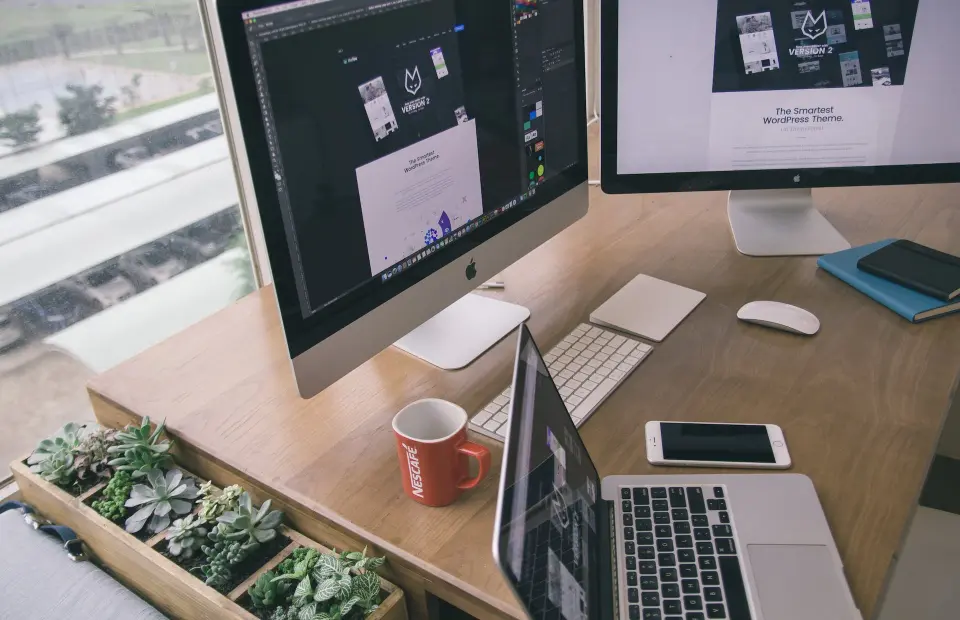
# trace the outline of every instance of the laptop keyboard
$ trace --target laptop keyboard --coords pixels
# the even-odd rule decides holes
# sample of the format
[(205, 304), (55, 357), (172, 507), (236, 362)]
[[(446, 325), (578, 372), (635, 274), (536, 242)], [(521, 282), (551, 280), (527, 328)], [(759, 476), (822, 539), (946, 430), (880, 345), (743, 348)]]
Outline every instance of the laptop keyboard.
[(724, 486), (684, 486), (620, 487), (621, 532), (618, 540), (625, 562), (625, 582), (620, 585), (626, 591), (627, 613), (620, 616), (632, 620), (704, 620), (711, 619), (752, 620), (734, 535), (732, 514)]

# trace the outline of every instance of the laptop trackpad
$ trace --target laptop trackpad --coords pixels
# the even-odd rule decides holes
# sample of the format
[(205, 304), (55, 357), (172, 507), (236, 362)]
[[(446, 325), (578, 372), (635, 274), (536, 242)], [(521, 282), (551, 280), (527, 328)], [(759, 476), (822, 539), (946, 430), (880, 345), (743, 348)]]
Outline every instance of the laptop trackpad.
[(850, 608), (845, 591), (845, 585), (826, 546), (818, 545), (748, 545), (748, 552), (759, 597), (764, 620), (808, 620), (812, 618), (826, 618), (837, 619), (849, 617)]

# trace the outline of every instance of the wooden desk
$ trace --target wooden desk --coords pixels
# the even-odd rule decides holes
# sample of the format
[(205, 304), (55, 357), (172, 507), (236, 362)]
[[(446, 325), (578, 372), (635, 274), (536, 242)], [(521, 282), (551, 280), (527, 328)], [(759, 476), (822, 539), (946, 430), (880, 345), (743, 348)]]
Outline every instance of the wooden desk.
[[(726, 220), (725, 193), (610, 197), (593, 188), (590, 215), (503, 273), (507, 290), (492, 295), (526, 305), (533, 311), (529, 324), (540, 344), (547, 349), (639, 271), (703, 291), (708, 296), (583, 427), (582, 434), (601, 474), (653, 472), (644, 456), (644, 422), (653, 419), (775, 423), (783, 426), (795, 464), (793, 470), (812, 477), (843, 558), (856, 601), (867, 619), (873, 617), (917, 500), (960, 370), (960, 315), (914, 326), (816, 268), (815, 258), (753, 259), (737, 255)], [(145, 415), (166, 419), (190, 468), (224, 482), (241, 479), (259, 496), (274, 496), (303, 531), (333, 545), (368, 543), (390, 556), (394, 580), (409, 591), (413, 615), (425, 612), (424, 588), (477, 616), (523, 616), (492, 561), (490, 549), (501, 450), (495, 443), (493, 475), (451, 508), (429, 509), (410, 501), (402, 494), (390, 421), (393, 414), (410, 401), (429, 396), (449, 399), (474, 412), (509, 382), (515, 339), (507, 338), (466, 370), (445, 373), (389, 348), (310, 402), (298, 398), (269, 287), (90, 382), (90, 393), (101, 421), (117, 425)], [(815, 192), (819, 206), (854, 245), (899, 235), (960, 254), (960, 193), (957, 186), (828, 190)], [(737, 322), (735, 312), (744, 302), (771, 298), (808, 308), (823, 321), (817, 337), (803, 338)]]

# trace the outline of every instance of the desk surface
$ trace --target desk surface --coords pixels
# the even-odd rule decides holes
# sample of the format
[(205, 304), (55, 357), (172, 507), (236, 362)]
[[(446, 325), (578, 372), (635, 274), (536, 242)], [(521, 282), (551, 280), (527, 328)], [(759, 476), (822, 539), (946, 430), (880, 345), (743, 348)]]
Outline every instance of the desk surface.
[[(601, 474), (654, 472), (644, 455), (644, 423), (650, 419), (777, 423), (784, 429), (796, 471), (812, 477), (840, 551), (855, 598), (866, 619), (873, 616), (920, 491), (960, 370), (960, 315), (914, 326), (818, 269), (814, 258), (752, 259), (736, 253), (726, 219), (725, 193), (611, 197), (592, 187), (590, 215), (504, 272), (506, 290), (490, 295), (529, 306), (531, 331), (546, 349), (640, 271), (705, 292), (706, 300), (660, 345), (580, 430)], [(474, 437), (494, 449), (492, 476), (450, 508), (421, 507), (402, 494), (390, 421), (394, 413), (413, 400), (428, 396), (449, 399), (474, 412), (509, 382), (515, 341), (508, 337), (467, 369), (451, 373), (435, 369), (389, 348), (311, 401), (300, 400), (295, 388), (270, 287), (91, 381), (91, 393), (130, 415), (164, 419), (179, 438), (215, 460), (269, 487), (275, 494), (405, 562), (477, 610), (521, 617), (521, 610), (492, 562), (490, 548), (501, 452), (499, 445)], [(906, 237), (960, 255), (960, 194), (956, 185), (815, 191), (818, 206), (854, 245), (889, 237)], [(737, 322), (734, 314), (743, 303), (762, 298), (806, 307), (823, 321), (819, 336), (803, 338)]]

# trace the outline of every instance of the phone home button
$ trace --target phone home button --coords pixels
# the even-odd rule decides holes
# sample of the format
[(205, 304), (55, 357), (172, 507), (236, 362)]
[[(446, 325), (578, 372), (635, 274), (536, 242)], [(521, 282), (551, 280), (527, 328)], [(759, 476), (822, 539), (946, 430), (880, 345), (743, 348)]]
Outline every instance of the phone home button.
[(773, 446), (779, 448), (783, 447), (783, 445), (784, 445), (782, 441), (773, 441)]

